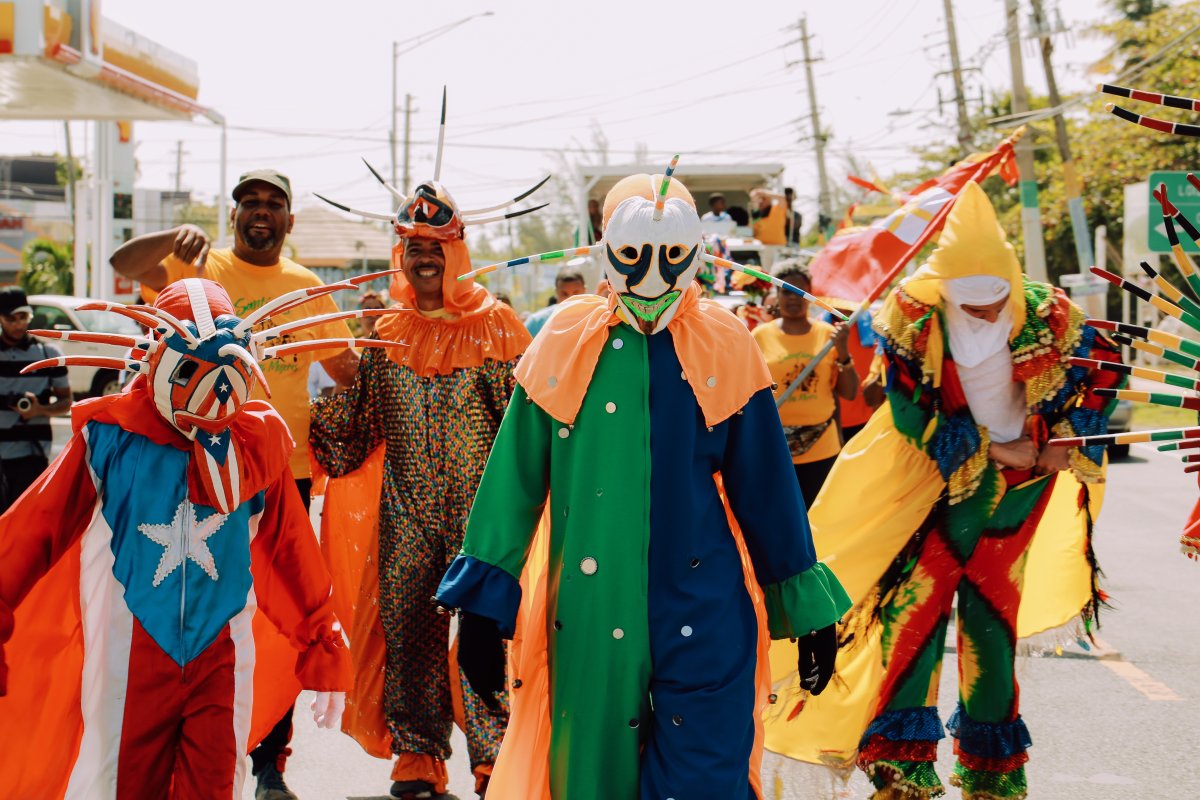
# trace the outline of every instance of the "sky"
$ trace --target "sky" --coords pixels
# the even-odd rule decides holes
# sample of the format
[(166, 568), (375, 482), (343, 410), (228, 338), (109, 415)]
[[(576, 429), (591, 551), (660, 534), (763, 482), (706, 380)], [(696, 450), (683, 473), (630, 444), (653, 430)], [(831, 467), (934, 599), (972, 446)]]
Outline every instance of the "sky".
[[(640, 152), (662, 164), (681, 152), (680, 173), (691, 163), (782, 162), (807, 220), (815, 219), (816, 170), (797, 21), (807, 13), (822, 126), (832, 134), (828, 156), (832, 181), (843, 181), (847, 152), (884, 174), (910, 163), (909, 148), (954, 130), (951, 79), (934, 75), (949, 68), (942, 0), (760, 1), (756, 3), (543, 0), (416, 3), (391, 0), (206, 0), (202, 4), (151, 0), (103, 0), (103, 15), (198, 62), (202, 102), (223, 114), (229, 122), (229, 185), (245, 169), (272, 165), (291, 176), (298, 207), (317, 202), (314, 191), (369, 210), (390, 211), (390, 199), (363, 168), (360, 156), (388, 173), (392, 43), (492, 10), (398, 56), (398, 96), (413, 94), (413, 181), (431, 177), (438, 107), (443, 84), (449, 93), (444, 180), (462, 207), (493, 203), (574, 162), (599, 162), (598, 139), (607, 140), (609, 163), (630, 162)], [(174, 184), (176, 142), (184, 142), (182, 186), (209, 200), (220, 187), (218, 131), (211, 123), (136, 123), (140, 187), (169, 188)], [(967, 72), (969, 98), (1011, 85), (1002, 0), (954, 0), (960, 54)], [(1072, 33), (1056, 37), (1055, 66), (1063, 94), (1087, 90), (1098, 81), (1085, 67), (1101, 55), (1105, 44), (1080, 32), (1103, 13), (1094, 0), (1045, 0), (1052, 19), (1057, 11)], [(62, 150), (62, 123), (6, 123), (0, 130), (0, 153)], [(1031, 92), (1045, 91), (1040, 58), (1026, 41), (1024, 70)], [(76, 150), (86, 130), (75, 122)], [(1022, 0), (1022, 23), (1027, 23), (1028, 1)], [(938, 92), (947, 100), (939, 113)]]

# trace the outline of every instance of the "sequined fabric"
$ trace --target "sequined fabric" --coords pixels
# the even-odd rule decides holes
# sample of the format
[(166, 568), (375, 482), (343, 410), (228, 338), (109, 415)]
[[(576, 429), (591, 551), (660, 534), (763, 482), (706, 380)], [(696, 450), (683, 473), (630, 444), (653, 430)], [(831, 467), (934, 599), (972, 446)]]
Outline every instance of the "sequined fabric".
[[(389, 360), (380, 350), (366, 350), (351, 390), (313, 404), (311, 451), (322, 466), (334, 478), (355, 470), (380, 444), (387, 446), (379, 514), (379, 604), (386, 645), (384, 707), (395, 753), (422, 753), (445, 759), (450, 756), (449, 739), (453, 716), (448, 660), (449, 616), (438, 614), (431, 600), (446, 569), (460, 549), (471, 503), (494, 439), (515, 384), (512, 375), (515, 362), (484, 361), (480, 366), (424, 377)], [(508, 716), (492, 716), (462, 679), (468, 749), (472, 766), (495, 761)]]
[[(962, 502), (980, 489), (988, 462), (988, 432), (975, 423), (957, 381), (957, 369), (945, 344), (939, 308), (916, 301), (900, 286), (889, 299), (874, 325), (890, 363), (888, 395), (897, 429), (933, 458), (949, 485), (950, 503)], [(1084, 390), (1088, 388), (1121, 386), (1125, 380), (1120, 374), (1070, 366), (1070, 356), (1115, 361), (1120, 357), (1114, 345), (1085, 324), (1085, 315), (1058, 288), (1026, 279), (1024, 286), (1026, 311), (1024, 324), (1010, 342), (1014, 380), (1023, 382), (1029, 413), (1061, 436), (1067, 430), (1078, 430), (1077, 436), (1104, 432), (1111, 404)], [(1102, 447), (1071, 448), (1070, 461), (1073, 473), (1083, 482), (1097, 482), (1101, 479)]]
[(951, 785), (961, 788), (963, 800), (1024, 800), (1028, 795), (1028, 787), (1024, 766), (1005, 772), (994, 772), (970, 769), (962, 764), (958, 764), (949, 779)]

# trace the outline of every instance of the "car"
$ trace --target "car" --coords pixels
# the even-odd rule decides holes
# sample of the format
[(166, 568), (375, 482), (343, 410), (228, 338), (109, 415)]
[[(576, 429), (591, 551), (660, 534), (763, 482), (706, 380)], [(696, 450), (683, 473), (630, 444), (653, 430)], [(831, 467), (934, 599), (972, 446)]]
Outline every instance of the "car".
[[(30, 295), (28, 301), (33, 311), (30, 329), (86, 332), (140, 336), (145, 332), (133, 320), (104, 311), (80, 310), (80, 306), (96, 301), (92, 299), (61, 295)], [(77, 398), (114, 394), (121, 390), (121, 374), (115, 370), (95, 367), (71, 366), (68, 370), (70, 389)], [(65, 355), (72, 356), (114, 357), (123, 354), (120, 349), (112, 346), (59, 340), (51, 342), (61, 348)]]

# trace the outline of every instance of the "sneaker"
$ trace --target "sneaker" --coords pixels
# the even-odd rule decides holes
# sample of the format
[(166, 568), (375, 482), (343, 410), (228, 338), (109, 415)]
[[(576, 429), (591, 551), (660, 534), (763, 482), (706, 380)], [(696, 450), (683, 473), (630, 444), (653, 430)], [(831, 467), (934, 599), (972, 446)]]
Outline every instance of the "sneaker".
[(404, 781), (396, 781), (392, 784), (390, 792), (391, 796), (400, 800), (427, 800), (435, 797), (433, 784), (420, 780), (408, 780)]
[(255, 800), (300, 800), (287, 786), (282, 773), (277, 768), (274, 763), (265, 765), (261, 771), (256, 773), (257, 783), (255, 794)]

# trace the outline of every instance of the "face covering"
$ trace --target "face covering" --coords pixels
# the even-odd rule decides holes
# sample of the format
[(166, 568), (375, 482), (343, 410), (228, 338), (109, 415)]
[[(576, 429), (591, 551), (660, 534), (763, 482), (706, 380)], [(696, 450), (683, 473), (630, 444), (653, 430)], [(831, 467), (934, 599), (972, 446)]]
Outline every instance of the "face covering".
[(1007, 349), (1013, 326), (1013, 317), (1010, 305), (1006, 304), (994, 323), (971, 316), (962, 309), (961, 305), (980, 306), (991, 305), (1007, 298), (1012, 287), (1006, 279), (989, 276), (978, 275), (945, 280), (942, 284), (942, 294), (945, 300), (944, 311), (952, 357), (958, 365), (968, 367), (976, 366), (988, 358)]

